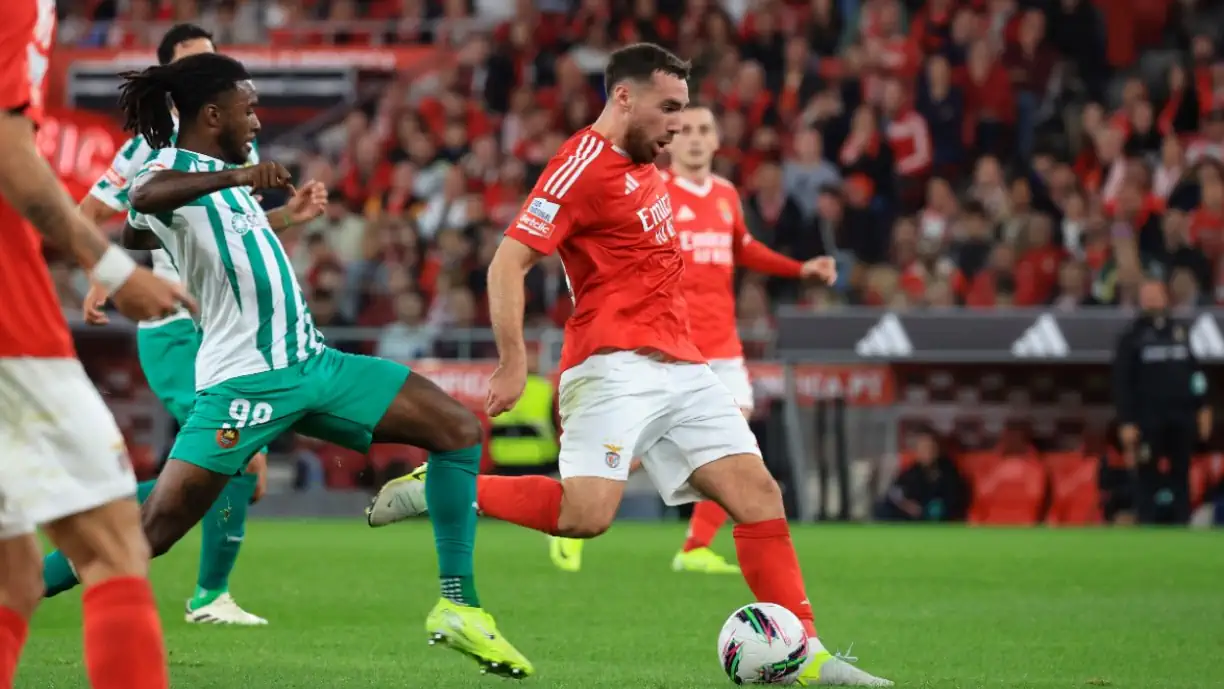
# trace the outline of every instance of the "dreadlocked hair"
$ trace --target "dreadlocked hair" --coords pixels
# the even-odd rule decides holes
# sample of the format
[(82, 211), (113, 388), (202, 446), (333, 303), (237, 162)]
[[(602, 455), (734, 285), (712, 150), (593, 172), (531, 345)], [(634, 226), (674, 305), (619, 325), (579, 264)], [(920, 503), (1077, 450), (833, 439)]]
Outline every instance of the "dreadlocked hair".
[(186, 123), (192, 122), (205, 106), (216, 102), (218, 96), (235, 88), (238, 82), (249, 80), (250, 75), (242, 64), (231, 58), (213, 53), (203, 53), (184, 58), (166, 65), (156, 65), (140, 71), (133, 71), (120, 74), (125, 83), (121, 88), (119, 103), (125, 118), (124, 129), (144, 137), (154, 149), (169, 147), (176, 130), (171, 107), (177, 109), (180, 120)]

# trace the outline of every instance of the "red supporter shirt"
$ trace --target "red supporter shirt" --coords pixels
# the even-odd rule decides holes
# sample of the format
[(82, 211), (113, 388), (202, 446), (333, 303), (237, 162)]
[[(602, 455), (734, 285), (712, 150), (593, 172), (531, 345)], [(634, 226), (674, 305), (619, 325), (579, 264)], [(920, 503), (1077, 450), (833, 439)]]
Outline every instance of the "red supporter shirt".
[(690, 334), (702, 355), (708, 359), (732, 359), (742, 357), (743, 351), (737, 328), (734, 286), (735, 268), (739, 266), (777, 276), (798, 278), (802, 263), (774, 252), (755, 240), (746, 228), (739, 195), (732, 183), (720, 177), (710, 176), (703, 185), (664, 173), (672, 201), (673, 217), (685, 266), (683, 286), (690, 317)]
[[(6, 201), (0, 198), (0, 292), (5, 303), (0, 310), (0, 358), (73, 358), (75, 354), (70, 334), (43, 258), (41, 235)], [(9, 113), (20, 113), (38, 125), (42, 120), (46, 74), (56, 23), (54, 3), (46, 0), (1, 0), (0, 5), (0, 108)]]
[(546, 166), (506, 235), (544, 254), (559, 253), (576, 307), (567, 322), (560, 369), (565, 371), (599, 352), (623, 350), (651, 350), (681, 361), (705, 362), (689, 335), (689, 317), (681, 287), (684, 265), (672, 218), (672, 206), (663, 177), (653, 164), (635, 164), (603, 136), (587, 128), (571, 137)]

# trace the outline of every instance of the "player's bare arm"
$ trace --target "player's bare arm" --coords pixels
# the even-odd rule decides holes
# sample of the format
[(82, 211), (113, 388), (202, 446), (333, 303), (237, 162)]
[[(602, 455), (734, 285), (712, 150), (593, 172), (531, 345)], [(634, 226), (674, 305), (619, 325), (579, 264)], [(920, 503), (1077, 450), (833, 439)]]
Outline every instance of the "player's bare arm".
[(133, 186), (129, 196), (132, 209), (139, 213), (150, 214), (171, 212), (189, 204), (197, 199), (227, 188), (247, 186), (257, 189), (285, 188), (292, 179), (285, 167), (275, 162), (264, 162), (248, 167), (228, 169), (215, 172), (190, 172), (174, 170), (160, 170), (142, 175)]
[[(83, 301), (83, 316), (86, 323), (92, 325), (105, 325), (109, 323), (109, 318), (103, 308), (109, 297), (109, 291), (95, 282), (91, 282), (90, 287)], [(126, 249), (133, 250), (150, 251), (164, 248), (160, 241), (153, 232), (137, 228), (125, 222), (120, 239), (120, 245)], [(98, 204), (107, 209), (111, 213), (115, 212), (108, 207), (98, 201)]]
[(524, 390), (527, 373), (527, 358), (523, 329), (525, 298), (524, 278), (531, 267), (543, 258), (542, 254), (511, 237), (506, 237), (501, 242), (490, 265), (488, 273), (488, 288), (490, 316), (499, 358), (499, 365), (490, 380), (486, 411), (493, 417), (513, 408)]
[(87, 194), (78, 205), (79, 212), (87, 219), (96, 224), (101, 224), (117, 214), (119, 212), (109, 206), (91, 194)]

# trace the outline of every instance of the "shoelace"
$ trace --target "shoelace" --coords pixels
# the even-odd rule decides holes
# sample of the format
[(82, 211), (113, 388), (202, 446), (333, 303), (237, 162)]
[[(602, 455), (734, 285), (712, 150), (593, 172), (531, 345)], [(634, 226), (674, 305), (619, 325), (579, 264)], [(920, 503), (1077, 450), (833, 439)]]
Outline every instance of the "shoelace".
[(848, 647), (844, 653), (841, 650), (837, 651), (833, 654), (835, 659), (841, 660), (850, 664), (854, 664), (858, 662), (858, 657), (851, 655), (854, 643), (852, 642)]

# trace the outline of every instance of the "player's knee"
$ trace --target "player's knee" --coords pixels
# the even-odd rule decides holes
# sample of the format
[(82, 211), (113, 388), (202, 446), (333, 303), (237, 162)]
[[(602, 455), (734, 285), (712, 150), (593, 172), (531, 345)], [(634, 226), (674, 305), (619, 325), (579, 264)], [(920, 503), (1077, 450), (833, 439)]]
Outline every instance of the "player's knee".
[(133, 500), (119, 500), (62, 521), (55, 526), (54, 538), (65, 556), (73, 565), (82, 584), (88, 585), (118, 576), (146, 576), (148, 570), (149, 546), (142, 531), (139, 512)]
[(577, 516), (571, 520), (560, 520), (558, 526), (561, 535), (571, 538), (588, 539), (597, 537), (607, 532), (612, 524), (614, 518), (604, 515), (585, 513)]
[(44, 593), (41, 561), (42, 553), (36, 540), (31, 536), (12, 539), (0, 542), (0, 560), (4, 565), (0, 570), (0, 606), (12, 610), (27, 619), (32, 615)]
[(437, 436), (434, 443), (436, 451), (446, 452), (460, 450), (480, 444), (483, 440), (483, 428), (478, 418), (468, 409), (456, 404), (454, 410), (447, 415), (446, 423), (437, 429)]
[(614, 520), (624, 491), (624, 482), (610, 479), (594, 477), (571, 477), (562, 480), (563, 490), (561, 506), (558, 522), (558, 535), (574, 538), (594, 538), (608, 531)]
[(572, 501), (563, 501), (562, 509), (558, 521), (558, 527), (559, 535), (571, 538), (588, 539), (598, 537), (609, 530), (615, 518), (616, 510), (616, 504), (608, 504), (598, 501), (589, 501), (580, 503)]

